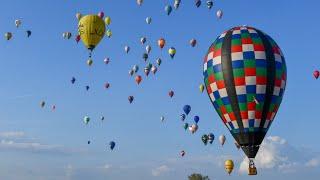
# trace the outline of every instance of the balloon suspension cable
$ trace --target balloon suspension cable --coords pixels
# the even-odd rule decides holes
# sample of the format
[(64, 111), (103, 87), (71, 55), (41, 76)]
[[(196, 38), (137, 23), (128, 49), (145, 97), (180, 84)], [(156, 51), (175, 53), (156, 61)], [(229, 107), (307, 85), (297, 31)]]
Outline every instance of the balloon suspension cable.
[(93, 57), (92, 56), (92, 50), (90, 50), (89, 54), (89, 58)]
[(250, 168), (254, 168), (255, 166), (253, 159), (249, 159), (249, 166)]

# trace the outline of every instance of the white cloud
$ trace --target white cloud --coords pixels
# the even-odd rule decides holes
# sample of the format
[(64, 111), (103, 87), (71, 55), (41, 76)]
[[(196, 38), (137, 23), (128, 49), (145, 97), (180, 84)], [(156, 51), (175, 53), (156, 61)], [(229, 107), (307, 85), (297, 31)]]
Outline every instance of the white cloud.
[(162, 174), (170, 171), (169, 167), (165, 165), (161, 165), (163, 166), (160, 166), (154, 169), (152, 169), (152, 175), (154, 176), (158, 176)]
[(320, 159), (318, 158), (313, 158), (311, 159), (305, 163), (305, 166), (310, 167), (316, 167), (320, 165)]
[[(282, 173), (291, 173), (297, 171), (297, 170), (307, 166), (311, 166), (312, 167), (320, 165), (320, 159), (310, 159), (310, 157), (314, 157), (314, 154), (305, 150), (294, 147), (288, 144), (286, 140), (278, 136), (270, 136), (265, 139), (261, 145), (260, 149), (254, 161), (256, 166), (260, 169), (276, 169)], [(247, 158), (244, 158), (240, 164), (239, 173), (248, 173), (248, 166), (249, 162)]]
[(0, 132), (0, 138), (20, 138), (25, 136), (25, 133), (21, 131), (14, 131), (10, 132), (10, 131), (8, 132)]
[(65, 169), (65, 173), (66, 179), (71, 179), (72, 176), (74, 172), (74, 169), (72, 165), (68, 164)]

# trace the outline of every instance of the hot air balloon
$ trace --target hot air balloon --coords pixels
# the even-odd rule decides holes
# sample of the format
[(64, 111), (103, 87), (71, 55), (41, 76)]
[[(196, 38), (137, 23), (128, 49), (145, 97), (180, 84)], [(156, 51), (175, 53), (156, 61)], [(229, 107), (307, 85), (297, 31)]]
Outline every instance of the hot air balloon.
[(125, 46), (124, 49), (127, 54), (130, 50), (130, 47), (129, 46)]
[(170, 15), (170, 14), (172, 11), (172, 7), (170, 5), (166, 5), (165, 8), (166, 14), (169, 15)]
[(206, 144), (207, 146), (208, 140), (208, 135), (204, 134), (205, 135), (202, 135), (201, 139), (205, 146)]
[(104, 61), (105, 64), (109, 64), (110, 60), (110, 58), (105, 58)]
[(318, 79), (320, 74), (320, 72), (317, 70), (316, 70), (313, 72), (313, 76), (316, 78), (314, 79)]
[(90, 86), (85, 86), (87, 92), (90, 88)]
[(140, 40), (141, 44), (144, 44), (145, 43), (147, 39), (145, 37), (141, 37)]
[(76, 17), (78, 21), (81, 19), (82, 15), (81, 13), (76, 13)]
[[(219, 36), (209, 49), (204, 59), (204, 80), (207, 91), (214, 107), (224, 123), (247, 156), (252, 164), (262, 142), (280, 106), (285, 89), (287, 76), (286, 75), (286, 65), (284, 57), (279, 47), (271, 37), (259, 30), (252, 27), (244, 26), (235, 27), (225, 32)], [(258, 99), (259, 105), (252, 101), (252, 97)], [(253, 170), (254, 166), (249, 167)]]
[(184, 121), (186, 117), (186, 115), (185, 114), (181, 114), (180, 117), (181, 121)]
[(174, 8), (177, 9), (179, 8), (181, 1), (182, 0), (175, 0), (174, 3)]
[(134, 65), (132, 69), (134, 72), (135, 73), (137, 73), (139, 69), (139, 66), (138, 65)]
[(15, 24), (17, 28), (21, 25), (21, 20), (17, 19), (19, 20), (15, 20)]
[(196, 124), (192, 124), (189, 130), (190, 130), (193, 135), (198, 129), (198, 125)]
[(129, 70), (129, 74), (131, 77), (134, 73), (134, 70), (130, 69), (132, 70)]
[(112, 31), (109, 29), (107, 29), (106, 34), (106, 35), (109, 39), (112, 35)]
[(81, 36), (79, 35), (77, 35), (75, 39), (77, 43), (81, 40)]
[(91, 58), (87, 60), (87, 65), (90, 66), (93, 64), (93, 60)]
[(164, 116), (161, 116), (160, 119), (162, 123), (165, 119)]
[(139, 75), (138, 74), (135, 78), (136, 83), (139, 85), (142, 80), (142, 77)]
[(147, 17), (146, 19), (146, 23), (149, 24), (151, 24), (152, 19), (150, 18), (152, 17)]
[(84, 123), (87, 125), (89, 123), (90, 119), (88, 116), (85, 116), (83, 119)]
[(224, 135), (220, 135), (219, 137), (219, 141), (222, 146), (223, 146), (226, 140), (226, 137)]
[(53, 112), (56, 108), (56, 106), (54, 104), (52, 107)]
[(88, 139), (87, 144), (90, 144), (92, 142), (89, 140)]
[(131, 104), (133, 102), (134, 98), (133, 96), (129, 96), (128, 99), (129, 103)]
[(142, 5), (143, 1), (144, 0), (137, 0), (137, 3), (140, 7)]
[(216, 13), (217, 18), (220, 19), (221, 19), (223, 15), (223, 11), (222, 10), (218, 10)]
[(105, 117), (103, 116), (100, 117), (101, 121), (104, 121)]
[(110, 87), (110, 83), (106, 82), (104, 86), (106, 90), (107, 89)]
[(180, 153), (180, 155), (182, 158), (185, 154), (185, 151), (183, 149)]
[(188, 123), (184, 123), (184, 130), (187, 130), (189, 126), (189, 124)]
[(147, 53), (143, 53), (142, 59), (143, 57), (144, 61), (147, 61), (148, 59), (148, 54)]
[(10, 40), (12, 37), (12, 33), (11, 32), (7, 32), (6, 34), (5, 32), (5, 36), (6, 40)]
[(173, 47), (171, 47), (168, 51), (169, 54), (172, 59), (173, 59), (176, 53), (176, 49)]
[(89, 51), (89, 58), (91, 58), (91, 56), (92, 52), (99, 43), (103, 38), (105, 34), (106, 28), (105, 24), (102, 18), (96, 15), (94, 15), (90, 14), (92, 15), (87, 15), (83, 17), (79, 20), (78, 28), (78, 32), (80, 36), (82, 41), (86, 47)]
[(232, 160), (226, 160), (225, 163), (225, 168), (226, 172), (230, 175), (234, 167), (234, 164)]
[(108, 27), (111, 23), (111, 19), (108, 15), (105, 19), (105, 23)]
[(104, 16), (104, 12), (99, 12), (98, 15), (102, 20)]
[(211, 9), (213, 5), (213, 1), (211, 0), (209, 0), (206, 2), (208, 9)]
[(63, 34), (63, 38), (66, 39), (70, 39), (72, 37), (72, 33), (70, 32), (64, 32)]
[(195, 0), (195, 4), (197, 8), (200, 7), (201, 3), (201, 0)]
[(165, 45), (165, 39), (164, 38), (160, 38), (158, 41), (158, 45), (160, 48), (161, 50)]
[(73, 78), (72, 76), (71, 83), (74, 84), (76, 80), (74, 76)]
[(199, 89), (201, 93), (204, 91), (204, 85), (202, 84), (200, 84)]
[(146, 49), (147, 54), (149, 54), (151, 50), (151, 46), (149, 44), (148, 46), (147, 44)]
[(156, 66), (152, 66), (151, 71), (154, 75), (157, 71), (157, 67)]
[(198, 123), (200, 119), (199, 116), (194, 116), (194, 122), (197, 124)]
[(197, 42), (196, 39), (191, 39), (190, 42), (189, 42), (192, 47), (196, 47), (195, 46)]
[(45, 105), (45, 101), (41, 101), (40, 104), (40, 105), (42, 109)]
[(208, 140), (210, 144), (212, 144), (214, 140), (215, 137), (213, 133), (209, 133), (208, 136)]
[(160, 66), (162, 62), (161, 58), (157, 58), (156, 62), (158, 66)]
[(145, 66), (144, 71), (145, 75), (148, 76), (150, 72), (150, 68), (146, 67)]
[(113, 150), (115, 147), (116, 143), (113, 141), (112, 140), (109, 144), (111, 150)]
[(31, 35), (33, 33), (29, 30), (27, 30), (26, 32), (27, 34), (28, 39)]
[(187, 116), (189, 114), (191, 110), (191, 106), (189, 105), (185, 105), (183, 108), (183, 110)]
[(174, 91), (170, 90), (168, 94), (170, 98), (171, 96), (171, 99), (174, 95)]

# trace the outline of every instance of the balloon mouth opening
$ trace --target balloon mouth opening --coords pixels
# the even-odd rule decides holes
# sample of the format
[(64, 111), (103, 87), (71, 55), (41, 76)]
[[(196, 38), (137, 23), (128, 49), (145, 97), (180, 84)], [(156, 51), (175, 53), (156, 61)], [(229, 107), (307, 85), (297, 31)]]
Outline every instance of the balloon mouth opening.
[(89, 45), (88, 48), (88, 50), (93, 51), (93, 49), (96, 47), (93, 45)]

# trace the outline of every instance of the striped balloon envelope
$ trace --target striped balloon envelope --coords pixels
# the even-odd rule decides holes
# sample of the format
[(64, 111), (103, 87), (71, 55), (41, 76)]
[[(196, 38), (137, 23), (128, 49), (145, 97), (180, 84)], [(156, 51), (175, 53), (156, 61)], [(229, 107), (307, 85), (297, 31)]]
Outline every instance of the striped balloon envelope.
[(270, 126), (273, 121), (281, 103), (286, 84), (286, 65), (284, 57), (280, 49), (276, 43), (271, 37), (259, 30), (252, 27), (244, 26), (239, 26), (226, 31), (219, 36), (210, 47), (204, 59), (204, 80), (207, 92), (214, 107), (225, 125), (229, 130), (234, 138), (244, 151), (248, 158), (255, 158), (261, 144)]

